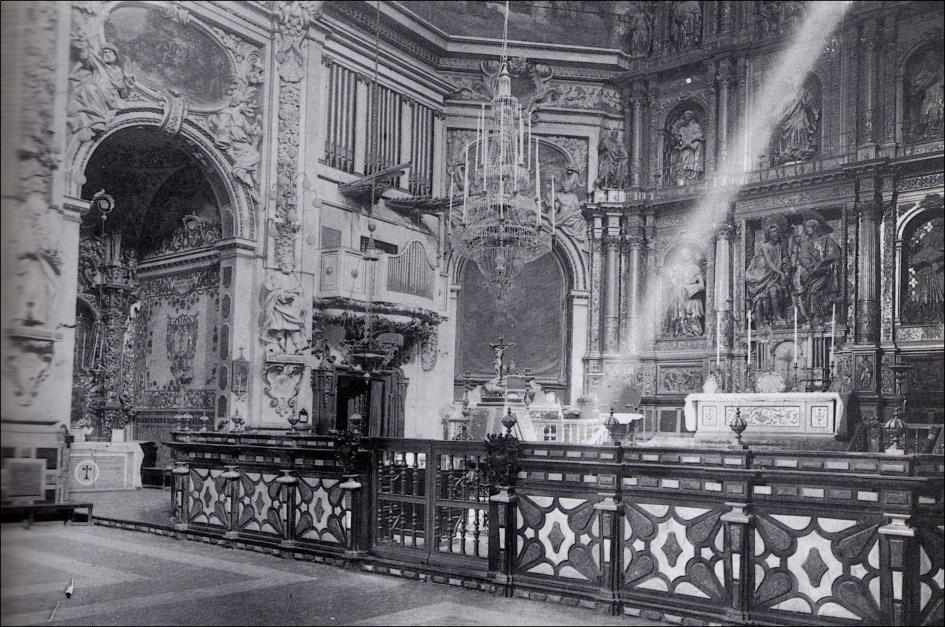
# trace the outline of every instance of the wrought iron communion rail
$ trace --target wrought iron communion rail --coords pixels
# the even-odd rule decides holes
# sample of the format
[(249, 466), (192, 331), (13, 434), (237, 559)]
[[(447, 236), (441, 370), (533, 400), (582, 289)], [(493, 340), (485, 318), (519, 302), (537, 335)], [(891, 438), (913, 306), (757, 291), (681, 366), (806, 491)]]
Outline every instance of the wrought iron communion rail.
[(943, 610), (943, 456), (814, 451), (596, 446), (525, 442), (501, 435), (482, 442), (310, 436), (255, 432), (241, 434), (180, 431), (170, 444), (176, 455), (172, 496), (178, 528), (232, 541), (270, 545), (299, 556), (314, 555), (359, 565), (363, 569), (473, 585), (505, 594), (544, 599), (568, 599), (609, 612), (726, 623), (815, 624), (940, 624)]

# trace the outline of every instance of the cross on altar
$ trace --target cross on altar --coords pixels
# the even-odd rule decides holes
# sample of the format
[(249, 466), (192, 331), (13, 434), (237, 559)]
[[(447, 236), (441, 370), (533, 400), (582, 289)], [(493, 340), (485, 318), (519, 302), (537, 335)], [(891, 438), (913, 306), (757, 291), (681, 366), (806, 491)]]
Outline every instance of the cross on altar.
[(504, 343), (504, 336), (500, 336), (497, 342), (489, 343), (495, 354), (493, 364), (497, 379), (501, 381), (504, 373), (504, 354), (506, 350), (514, 345), (514, 343)]

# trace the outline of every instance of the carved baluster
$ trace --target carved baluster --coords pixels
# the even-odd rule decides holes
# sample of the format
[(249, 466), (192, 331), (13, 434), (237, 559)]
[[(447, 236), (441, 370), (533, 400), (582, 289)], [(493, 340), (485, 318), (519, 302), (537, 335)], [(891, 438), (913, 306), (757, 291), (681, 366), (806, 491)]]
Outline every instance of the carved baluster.
[(724, 536), (725, 558), (724, 564), (725, 588), (731, 592), (730, 605), (725, 618), (731, 623), (748, 623), (750, 619), (751, 600), (754, 592), (752, 557), (750, 537), (753, 532), (753, 517), (748, 511), (748, 503), (726, 503), (732, 509), (721, 517), (724, 527)]
[(175, 500), (175, 512), (176, 520), (175, 529), (182, 530), (187, 530), (188, 516), (188, 509), (189, 489), (190, 481), (189, 477), (190, 471), (187, 461), (180, 462), (175, 460), (175, 465), (171, 472), (174, 476), (174, 484), (176, 487), (176, 495), (171, 495)]
[(914, 529), (907, 522), (909, 513), (890, 513), (886, 515), (890, 522), (879, 529), (880, 555), (880, 593), (884, 622), (889, 625), (911, 625), (918, 624), (920, 601), (919, 562), (919, 549)]

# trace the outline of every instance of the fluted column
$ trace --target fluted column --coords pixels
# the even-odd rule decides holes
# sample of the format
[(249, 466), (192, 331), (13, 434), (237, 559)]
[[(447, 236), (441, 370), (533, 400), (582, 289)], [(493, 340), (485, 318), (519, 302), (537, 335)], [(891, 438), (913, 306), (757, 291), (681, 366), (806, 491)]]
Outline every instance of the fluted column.
[(734, 235), (734, 225), (727, 221), (716, 227), (716, 240), (713, 293), (714, 299), (714, 307), (719, 320), (712, 320), (710, 324), (717, 324), (721, 331), (721, 346), (723, 353), (732, 349), (731, 336), (732, 305), (731, 276), (732, 242)]
[(871, 198), (858, 204), (859, 221), (858, 230), (857, 294), (857, 326), (856, 330), (858, 343), (870, 343), (877, 342), (879, 338), (879, 299), (880, 257), (878, 245), (879, 233), (879, 225), (882, 218), (882, 201), (877, 198)]
[(631, 110), (630, 116), (632, 133), (630, 151), (630, 183), (631, 187), (639, 187), (641, 179), (642, 165), (643, 127), (643, 106), (645, 94), (639, 90), (631, 91), (631, 96), (628, 103)]
[(603, 242), (605, 255), (604, 310), (603, 349), (604, 353), (614, 353), (619, 351), (619, 285), (620, 243), (619, 234), (608, 233)]
[(625, 325), (626, 335), (624, 339), (624, 344), (635, 351), (639, 348), (638, 341), (640, 330), (641, 304), (643, 285), (644, 255), (644, 216), (637, 214), (628, 216), (627, 232), (625, 238), (627, 261), (626, 291), (627, 307), (627, 324)]

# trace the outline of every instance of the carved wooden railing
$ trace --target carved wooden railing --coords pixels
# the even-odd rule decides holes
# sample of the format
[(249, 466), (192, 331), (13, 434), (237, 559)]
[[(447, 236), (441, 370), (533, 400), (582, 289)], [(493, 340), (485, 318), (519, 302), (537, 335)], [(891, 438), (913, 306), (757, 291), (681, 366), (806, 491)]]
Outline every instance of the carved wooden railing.
[(551, 443), (490, 443), (370, 438), (362, 443), (370, 452), (360, 473), (351, 475), (335, 462), (335, 442), (331, 437), (177, 433), (172, 445), (178, 456), (173, 496), (179, 529), (335, 557), (398, 573), (424, 573), (435, 581), (455, 580), (520, 596), (568, 601), (616, 613), (725, 623), (812, 624), (940, 624), (943, 608), (943, 457), (926, 454), (897, 455), (819, 451), (580, 446)]

